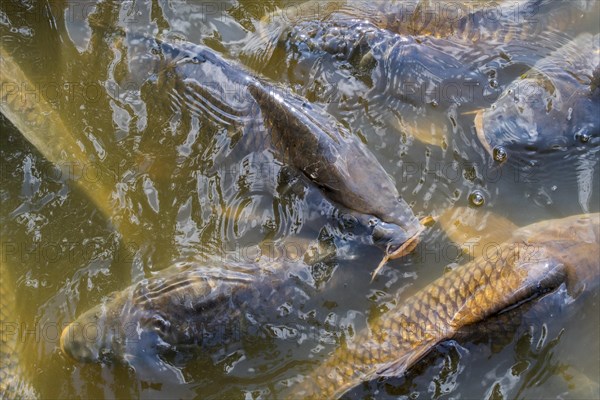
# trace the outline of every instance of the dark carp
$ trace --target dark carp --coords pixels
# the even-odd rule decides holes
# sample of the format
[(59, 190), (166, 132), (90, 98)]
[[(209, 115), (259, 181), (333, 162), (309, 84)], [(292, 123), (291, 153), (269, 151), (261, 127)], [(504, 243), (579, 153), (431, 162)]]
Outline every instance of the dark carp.
[(597, 146), (600, 142), (600, 35), (582, 34), (569, 43), (535, 64), (531, 70), (509, 85), (500, 98), (489, 108), (478, 113), (475, 119), (475, 124), (478, 137), (488, 152), (493, 155), (495, 149), (501, 147), (510, 155), (521, 154), (529, 157), (533, 153), (543, 153), (554, 150), (562, 151), (575, 147), (584, 147)]
[(506, 310), (514, 308), (552, 291), (565, 284), (571, 296), (576, 297), (582, 290), (598, 286), (600, 271), (598, 256), (600, 249), (600, 213), (539, 222), (516, 230), (507, 241), (502, 244), (494, 257), (481, 256), (469, 263), (450, 271), (380, 317), (350, 342), (340, 347), (321, 365), (290, 390), (290, 396), (297, 398), (335, 399), (361, 382), (384, 376), (399, 376), (441, 342), (474, 329), (477, 324)]
[(224, 59), (209, 48), (185, 42), (171, 43), (146, 38), (159, 62), (158, 84), (177, 102), (186, 104), (191, 110), (206, 112), (223, 123), (243, 125), (245, 137), (254, 142), (267, 142), (282, 161), (300, 170), (308, 179), (319, 187), (327, 197), (357, 215), (358, 220), (370, 227), (373, 241), (386, 249), (387, 254), (394, 257), (403, 255), (412, 246), (423, 227), (408, 205), (401, 197), (394, 182), (378, 161), (374, 154), (353, 134), (319, 106), (311, 104), (307, 100), (252, 75), (242, 67)]
[(259, 264), (221, 261), (217, 267), (209, 263), (192, 261), (178, 263), (120, 292), (114, 293), (101, 304), (84, 313), (63, 330), (60, 341), (61, 350), (71, 358), (80, 362), (121, 362), (129, 364), (144, 378), (152, 379), (155, 367), (169, 367), (161, 358), (172, 354), (192, 356), (200, 351), (207, 357), (221, 353), (225, 349), (230, 352), (255, 342), (269, 337), (268, 328), (276, 309), (284, 303), (293, 304), (311, 297), (315, 289), (293, 278), (308, 267), (302, 262), (263, 262)]
[[(368, 21), (383, 29), (403, 35), (445, 37), (453, 36), (469, 40), (492, 40), (508, 36), (523, 35), (532, 36), (548, 28), (559, 30), (569, 29), (572, 23), (584, 18), (583, 14), (592, 10), (595, 6), (593, 0), (572, 1), (564, 4), (546, 0), (491, 1), (485, 0), (457, 1), (412, 0), (390, 1), (345, 0), (315, 0), (292, 5), (282, 10), (277, 10), (263, 18), (263, 25), (273, 23), (294, 25), (302, 21), (342, 21), (351, 19)], [(555, 15), (547, 17), (548, 11), (560, 9), (563, 17), (559, 18)]]

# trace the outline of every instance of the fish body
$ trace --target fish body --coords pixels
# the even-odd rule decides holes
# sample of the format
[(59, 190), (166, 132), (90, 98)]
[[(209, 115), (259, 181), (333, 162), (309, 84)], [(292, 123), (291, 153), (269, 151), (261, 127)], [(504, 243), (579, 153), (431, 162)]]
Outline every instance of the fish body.
[[(286, 54), (293, 52), (313, 54), (326, 53), (333, 55), (335, 59), (348, 61), (358, 72), (371, 71), (371, 78), (378, 90), (385, 89), (388, 95), (403, 98), (410, 89), (421, 83), (427, 83), (430, 92), (432, 87), (449, 88), (445, 96), (457, 103), (471, 102), (481, 107), (482, 99), (475, 96), (480, 92), (487, 98), (493, 97), (497, 83), (490, 87), (489, 67), (485, 63), (499, 67), (512, 67), (520, 63), (528, 65), (546, 54), (538, 51), (540, 47), (556, 48), (557, 44), (567, 43), (568, 36), (557, 36), (555, 24), (572, 25), (578, 22), (576, 15), (581, 15), (581, 11), (572, 3), (564, 4), (556, 2), (532, 1), (508, 2), (498, 5), (482, 4), (482, 10), (457, 3), (450, 4), (461, 10), (456, 17), (444, 12), (444, 4), (424, 4), (412, 6), (403, 2), (371, 2), (358, 9), (367, 14), (365, 19), (342, 8), (321, 18), (303, 19), (283, 30), (278, 39), (286, 49)], [(444, 28), (434, 25), (423, 30), (410, 28), (401, 22), (415, 19), (446, 24)], [(423, 96), (418, 103), (413, 99), (404, 99), (415, 105), (429, 104), (432, 100)], [(382, 21), (392, 20), (399, 24), (395, 27)], [(468, 85), (457, 90), (456, 81)], [(302, 62), (301, 56), (291, 58), (296, 62)], [(411, 83), (402, 88), (401, 83)], [(495, 80), (499, 79), (497, 70)], [(455, 96), (458, 91), (462, 96)]]
[[(36, 87), (4, 46), (0, 46), (0, 67), (3, 71), (0, 75), (0, 84), (2, 88), (2, 97), (0, 101), (0, 111), (41, 154), (63, 172), (65, 176), (72, 176), (75, 170), (80, 171), (92, 161), (79, 145), (74, 135), (57, 112), (43, 96), (27, 96), (22, 93), (22, 88)], [(100, 180), (92, 182), (88, 179), (81, 179), (81, 176), (74, 176), (73, 181), (79, 189), (83, 191), (105, 216), (109, 217), (113, 215), (114, 210), (109, 200), (111, 191), (110, 186)]]
[(301, 170), (312, 180), (317, 183), (332, 200), (348, 208), (365, 214), (374, 215), (386, 222), (409, 228), (409, 237), (416, 233), (418, 222), (415, 217), (405, 212), (409, 207), (401, 198), (393, 182), (372, 153), (342, 126), (320, 109), (299, 98), (289, 95), (284, 99), (281, 94), (262, 84), (257, 82), (249, 85), (249, 90), (267, 116), (270, 126), (271, 142), (284, 155), (284, 159)]
[(380, 376), (401, 375), (438, 343), (474, 329), (477, 324), (505, 310), (516, 307), (565, 284), (574, 297), (585, 285), (597, 287), (600, 274), (598, 255), (600, 243), (600, 214), (591, 214), (541, 222), (516, 230), (510, 239), (499, 246), (493, 257), (481, 256), (469, 263), (450, 271), (380, 317), (350, 342), (336, 349), (326, 361), (289, 391), (296, 398), (337, 398), (360, 383)]
[(537, 62), (529, 72), (509, 85), (498, 100), (489, 108), (478, 113), (475, 120), (478, 138), (492, 155), (495, 148), (501, 146), (510, 154), (531, 156), (535, 152), (544, 152), (567, 149), (580, 146), (586, 147), (597, 146), (600, 141), (600, 35), (582, 34), (547, 57)]
[(461, 44), (455, 44), (445, 39), (426, 38), (422, 39), (406, 35), (399, 35), (380, 28), (372, 23), (359, 20), (351, 20), (342, 22), (305, 21), (293, 27), (284, 42), (301, 66), (303, 58), (311, 58), (320, 53), (330, 53), (337, 62), (344, 61), (352, 67), (352, 76), (358, 76), (364, 83), (364, 93), (355, 93), (354, 96), (362, 95), (370, 99), (385, 99), (390, 102), (398, 101), (402, 104), (418, 107), (429, 105), (442, 108), (446, 108), (453, 104), (464, 104), (471, 105), (489, 102), (488, 98), (495, 94), (495, 89), (489, 86), (489, 76), (478, 68), (478, 64), (466, 60), (466, 55), (471, 51), (469, 47)]
[(585, 19), (587, 13), (593, 14), (597, 6), (594, 1), (573, 1), (566, 3), (543, 0), (526, 0), (491, 2), (485, 1), (459, 1), (447, 3), (429, 0), (411, 0), (401, 1), (333, 0), (331, 1), (310, 1), (267, 15), (261, 22), (258, 31), (264, 40), (268, 31), (284, 32), (287, 28), (300, 25), (308, 21), (320, 22), (331, 27), (344, 25), (349, 22), (364, 21), (384, 31), (403, 36), (446, 38), (455, 42), (474, 43), (485, 41), (489, 44), (504, 44), (510, 41), (540, 39), (538, 35), (548, 31), (567, 31)]
[[(547, 30), (565, 31), (572, 28), (573, 24), (583, 19), (582, 14), (592, 11), (596, 5), (591, 1), (575, 1), (564, 4), (546, 0), (525, 0), (492, 2), (484, 1), (460, 1), (448, 3), (429, 0), (386, 2), (350, 1), (351, 6), (339, 8), (339, 15), (354, 15), (358, 18), (369, 20), (381, 28), (402, 35), (425, 36), (472, 42), (504, 43), (514, 39), (529, 40)], [(355, 4), (360, 11), (356, 12), (349, 11)]]
[(287, 301), (310, 296), (291, 276), (302, 271), (307, 266), (300, 262), (249, 264), (225, 262), (217, 267), (197, 262), (181, 262), (108, 297), (103, 303), (85, 312), (64, 329), (59, 342), (63, 352), (75, 360), (82, 362), (116, 361), (128, 363), (135, 368), (141, 370), (157, 356), (173, 352), (188, 354), (200, 351), (208, 355), (218, 353), (224, 349), (232, 351), (241, 345), (267, 337), (265, 327), (276, 308)]
[[(280, 159), (301, 171), (307, 178), (323, 190), (324, 194), (338, 204), (362, 216), (358, 219), (364, 221), (373, 220), (373, 237), (388, 237), (387, 244), (394, 249), (416, 236), (423, 228), (406, 202), (401, 198), (394, 182), (369, 149), (346, 128), (317, 105), (310, 104), (307, 100), (252, 75), (242, 67), (224, 59), (207, 47), (186, 43), (155, 42), (154, 46), (167, 61), (167, 67), (161, 71), (160, 79), (175, 81), (173, 74), (179, 77), (185, 87), (175, 90), (171, 95), (188, 104), (191, 109), (201, 108), (223, 121), (234, 123), (245, 123), (249, 128), (245, 135), (264, 135)], [(256, 120), (264, 122), (263, 132), (257, 127)]]

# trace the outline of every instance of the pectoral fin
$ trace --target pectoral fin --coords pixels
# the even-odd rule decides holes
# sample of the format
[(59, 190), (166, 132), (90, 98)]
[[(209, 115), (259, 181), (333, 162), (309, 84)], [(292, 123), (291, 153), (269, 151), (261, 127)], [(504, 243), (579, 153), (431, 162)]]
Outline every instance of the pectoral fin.
[(420, 346), (402, 355), (396, 360), (392, 362), (384, 364), (376, 364), (369, 368), (369, 371), (363, 373), (356, 379), (350, 379), (345, 382), (336, 389), (332, 396), (327, 398), (339, 398), (353, 388), (360, 382), (367, 382), (378, 378), (379, 377), (396, 377), (401, 376), (415, 363), (428, 353), (439, 341), (432, 340), (432, 341), (425, 342)]
[(407, 370), (428, 353), (439, 343), (442, 342), (439, 340), (431, 340), (425, 342), (413, 350), (404, 354), (393, 362), (381, 366), (370, 379), (373, 379), (378, 376), (391, 377), (397, 377), (403, 375)]

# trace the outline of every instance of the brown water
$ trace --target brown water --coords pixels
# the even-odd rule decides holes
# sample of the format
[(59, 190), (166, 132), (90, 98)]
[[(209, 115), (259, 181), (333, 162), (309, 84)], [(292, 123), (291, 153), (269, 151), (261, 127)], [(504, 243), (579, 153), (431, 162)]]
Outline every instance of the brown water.
[[(2, 322), (4, 332), (18, 331), (23, 371), (41, 398), (272, 398), (285, 380), (307, 372), (346, 336), (364, 327), (368, 320), (441, 274), (447, 266), (466, 261), (438, 228), (431, 229), (413, 255), (390, 263), (372, 284), (369, 275), (381, 258), (381, 251), (360, 243), (342, 230), (335, 208), (320, 193), (266, 152), (241, 150), (225, 155), (242, 131), (206, 115), (193, 115), (169, 98), (154, 79), (148, 57), (123, 34), (126, 29), (164, 37), (178, 37), (232, 54), (260, 18), (286, 4), (278, 2), (228, 2), (170, 1), (134, 2), (2, 1), (0, 23), (3, 52), (10, 55), (29, 78), (28, 84), (2, 89), (2, 96), (30, 96), (49, 105), (89, 159), (83, 164), (53, 164), (5, 119), (1, 118), (2, 261), (11, 271), (17, 299), (15, 320)], [(58, 350), (58, 337), (63, 326), (110, 294), (181, 259), (198, 256), (252, 258), (260, 241), (273, 241), (281, 247), (308, 239), (335, 246), (337, 258), (313, 265), (299, 279), (320, 290), (313, 298), (284, 305), (297, 319), (297, 325), (272, 327), (272, 337), (231, 353), (203, 354), (179, 367), (187, 383), (150, 382), (124, 365), (75, 364)], [(325, 79), (308, 79), (281, 48), (267, 64), (248, 62), (253, 69), (319, 103), (364, 140), (396, 182), (398, 189), (419, 217), (440, 213), (449, 207), (468, 206), (470, 195), (479, 190), (485, 201), (481, 211), (492, 211), (521, 225), (544, 219), (600, 210), (598, 153), (566, 154), (557, 161), (498, 167), (473, 136), (471, 114), (458, 114), (454, 107), (440, 107), (425, 114), (436, 129), (451, 133), (442, 147), (422, 143), (398, 128), (396, 116), (422, 112), (374, 97), (355, 98), (351, 93), (361, 93), (360, 76), (336, 69), (340, 64), (324, 60), (319, 70)], [(489, 336), (486, 340), (451, 342), (440, 346), (405, 377), (367, 383), (351, 392), (350, 397), (403, 398), (599, 398), (600, 332), (597, 290), (571, 304), (553, 305), (552, 312), (530, 313), (513, 336)], [(597, 6), (565, 26), (555, 42), (540, 37), (540, 43), (530, 43), (532, 64), (562, 42), (583, 32), (599, 33)], [(334, 82), (336, 73), (347, 80), (337, 88), (317, 86), (319, 82)], [(107, 187), (111, 198), (89, 199), (105, 192), (90, 193), (91, 187)], [(448, 116), (456, 116), (457, 127), (447, 127)], [(109, 203), (110, 215), (97, 205)]]

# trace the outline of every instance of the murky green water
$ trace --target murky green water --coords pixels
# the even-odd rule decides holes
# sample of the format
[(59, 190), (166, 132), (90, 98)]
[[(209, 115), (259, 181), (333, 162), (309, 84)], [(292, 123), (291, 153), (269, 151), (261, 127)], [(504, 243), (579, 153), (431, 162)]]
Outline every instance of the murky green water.
[[(374, 76), (347, 69), (333, 57), (320, 57), (281, 45), (265, 58), (254, 58), (239, 50), (249, 32), (266, 15), (286, 6), (283, 2), (134, 1), (130, 2), (30, 1), (3, 1), (0, 28), (3, 53), (11, 56), (27, 76), (30, 82), (2, 88), (2, 102), (9, 96), (25, 96), (50, 107), (88, 159), (77, 164), (62, 154), (58, 165), (29, 143), (5, 117), (1, 118), (2, 259), (16, 293), (16, 313), (11, 321), (2, 321), (5, 334), (18, 334), (20, 364), (40, 398), (272, 398), (286, 379), (309, 372), (346, 336), (364, 327), (368, 320), (440, 275), (448, 265), (466, 262), (439, 227), (429, 230), (413, 255), (391, 262), (372, 284), (370, 274), (381, 258), (381, 251), (358, 241), (344, 231), (335, 207), (316, 189), (263, 149), (232, 147), (241, 140), (242, 128), (217, 121), (209, 112), (193, 113), (174, 100), (156, 78), (150, 50), (136, 45), (130, 31), (203, 43), (225, 54), (238, 54), (251, 69), (323, 106), (364, 141), (395, 180), (399, 191), (418, 216), (438, 215), (449, 207), (469, 206), (469, 197), (478, 190), (485, 200), (481, 210), (497, 213), (520, 225), (551, 218), (600, 210), (598, 151), (543, 157), (524, 164), (494, 162), (474, 136), (472, 111), (490, 104), (452, 105), (452, 101), (406, 106), (369, 80)], [(271, 242), (289, 258), (298, 258), (296, 249), (311, 240), (338, 251), (336, 256), (311, 265), (299, 277), (299, 291), (312, 294), (283, 304), (296, 318), (291, 325), (273, 325), (271, 337), (232, 351), (203, 354), (179, 367), (187, 383), (149, 382), (124, 365), (73, 364), (57, 347), (61, 328), (111, 293), (189, 257), (255, 259), (258, 243)], [(527, 313), (516, 333), (492, 335), (477, 340), (450, 342), (440, 346), (404, 377), (365, 383), (348, 396), (359, 398), (599, 398), (600, 362), (599, 293), (595, 290), (574, 302)], [(530, 41), (520, 56), (532, 64), (580, 33), (599, 33), (597, 4), (586, 10), (577, 1), (563, 23)], [(422, 143), (401, 127), (399, 120), (447, 133), (440, 146)], [(500, 70), (497, 52), (483, 41), (472, 44), (470, 56), (491, 70)], [(525, 71), (523, 65), (504, 70), (489, 90), (492, 97)], [(414, 74), (421, 77), (444, 73), (444, 69)]]

